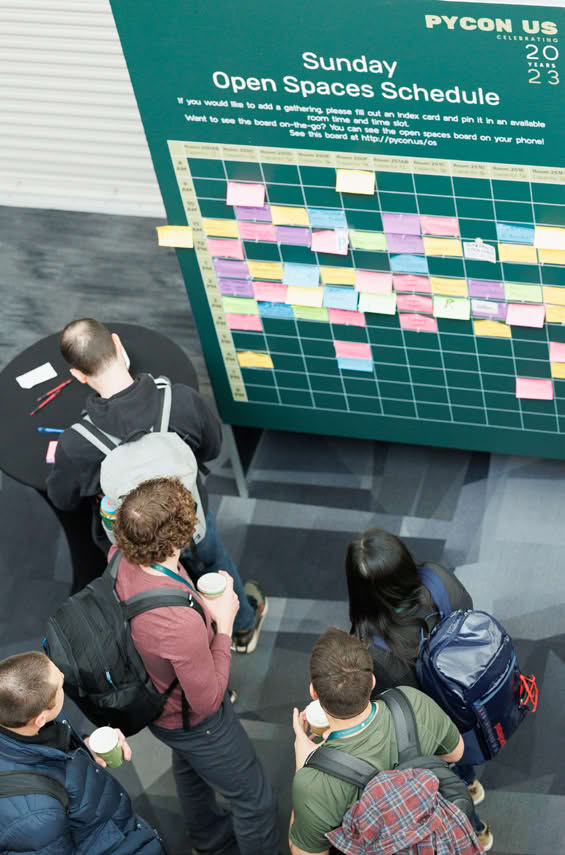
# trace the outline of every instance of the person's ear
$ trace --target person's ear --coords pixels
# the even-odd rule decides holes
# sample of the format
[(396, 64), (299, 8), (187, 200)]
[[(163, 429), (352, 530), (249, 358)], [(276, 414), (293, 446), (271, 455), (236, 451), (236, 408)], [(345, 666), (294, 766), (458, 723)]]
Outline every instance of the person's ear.
[(82, 384), (88, 384), (88, 378), (86, 374), (75, 368), (70, 368), (70, 372), (74, 379), (75, 379)]
[(47, 722), (47, 715), (48, 711), (42, 711), (41, 713), (29, 722), (29, 726), (31, 726), (35, 729), (40, 730)]
[(127, 368), (124, 349), (118, 334), (112, 332), (112, 338), (116, 352), (117, 357), (123, 366)]
[(313, 700), (318, 700), (318, 695), (315, 690), (312, 683), (310, 683), (309, 687), (309, 691), (310, 695)]
[(372, 689), (374, 689), (376, 684), (376, 679), (374, 673), (372, 675)]

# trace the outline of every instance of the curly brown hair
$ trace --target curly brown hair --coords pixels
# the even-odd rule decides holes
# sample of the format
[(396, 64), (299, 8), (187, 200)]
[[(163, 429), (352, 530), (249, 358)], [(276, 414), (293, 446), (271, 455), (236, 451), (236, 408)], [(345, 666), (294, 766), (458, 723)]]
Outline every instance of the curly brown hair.
[(143, 482), (126, 496), (117, 512), (113, 530), (117, 545), (128, 561), (143, 566), (148, 566), (155, 562), (162, 562), (172, 555), (175, 549), (181, 548), (189, 544), (194, 532), (196, 521), (196, 507), (193, 497), (179, 479), (160, 477)]

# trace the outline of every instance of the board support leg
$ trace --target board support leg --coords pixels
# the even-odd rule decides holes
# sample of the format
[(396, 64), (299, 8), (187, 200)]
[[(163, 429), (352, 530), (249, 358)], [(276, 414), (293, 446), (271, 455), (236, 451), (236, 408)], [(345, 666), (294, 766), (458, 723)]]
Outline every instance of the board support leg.
[(238, 493), (240, 498), (249, 498), (249, 494), (247, 482), (241, 459), (233, 431), (232, 426), (227, 424), (223, 424), (223, 434), (231, 464)]

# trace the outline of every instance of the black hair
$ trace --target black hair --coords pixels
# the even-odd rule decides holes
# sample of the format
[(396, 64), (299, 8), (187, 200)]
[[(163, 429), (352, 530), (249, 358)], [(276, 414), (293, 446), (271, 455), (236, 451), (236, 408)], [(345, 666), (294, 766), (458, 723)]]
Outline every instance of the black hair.
[[(395, 535), (380, 529), (370, 529), (357, 537), (350, 543), (346, 556), (345, 565), (349, 597), (349, 613), (352, 627), (350, 631), (364, 641), (370, 641), (372, 634), (384, 639), (393, 654), (407, 664), (413, 665), (417, 659), (419, 648), (420, 628), (425, 629), (425, 621), (417, 615), (423, 605), (433, 610), (432, 600), (427, 590), (421, 583), (416, 563), (405, 544)], [(408, 625), (412, 625), (417, 629), (411, 642), (409, 633), (401, 632)]]

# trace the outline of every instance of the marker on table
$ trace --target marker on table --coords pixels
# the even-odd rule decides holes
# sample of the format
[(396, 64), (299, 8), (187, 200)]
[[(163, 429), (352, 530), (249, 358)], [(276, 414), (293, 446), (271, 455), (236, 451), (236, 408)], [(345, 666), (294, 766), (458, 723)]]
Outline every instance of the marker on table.
[(38, 432), (47, 433), (60, 433), (64, 432), (64, 429), (57, 428), (43, 427), (38, 427), (37, 430)]

